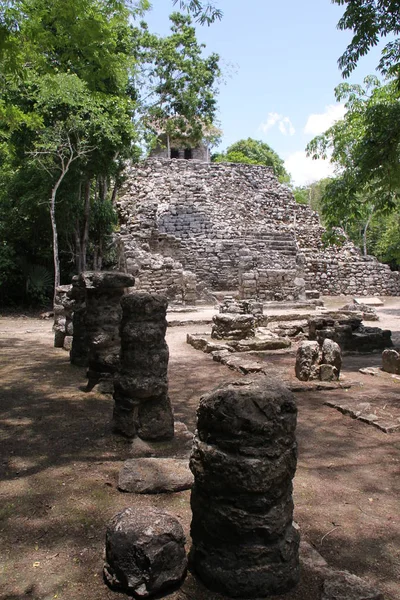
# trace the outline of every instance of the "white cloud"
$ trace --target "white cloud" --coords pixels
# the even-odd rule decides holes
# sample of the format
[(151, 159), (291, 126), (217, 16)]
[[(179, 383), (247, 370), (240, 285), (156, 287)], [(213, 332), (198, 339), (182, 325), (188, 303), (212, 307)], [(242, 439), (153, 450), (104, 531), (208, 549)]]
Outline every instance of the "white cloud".
[(323, 159), (314, 160), (306, 156), (306, 153), (302, 151), (297, 151), (290, 155), (285, 161), (284, 166), (291, 176), (293, 181), (296, 186), (300, 186), (305, 185), (326, 177), (332, 176), (334, 173), (334, 168), (329, 160), (321, 160)]
[(283, 135), (289, 135), (291, 136), (295, 134), (295, 130), (289, 118), (288, 117), (284, 117), (279, 123), (279, 129)]
[(324, 113), (315, 114), (311, 114), (308, 119), (303, 132), (314, 136), (321, 134), (334, 124), (334, 122), (342, 118), (346, 111), (344, 104), (335, 104), (333, 105), (327, 105)]
[(275, 112), (268, 113), (266, 122), (261, 124), (260, 129), (265, 133), (270, 129), (277, 124), (281, 133), (286, 136), (287, 135), (291, 136), (295, 134), (295, 130), (289, 118)]

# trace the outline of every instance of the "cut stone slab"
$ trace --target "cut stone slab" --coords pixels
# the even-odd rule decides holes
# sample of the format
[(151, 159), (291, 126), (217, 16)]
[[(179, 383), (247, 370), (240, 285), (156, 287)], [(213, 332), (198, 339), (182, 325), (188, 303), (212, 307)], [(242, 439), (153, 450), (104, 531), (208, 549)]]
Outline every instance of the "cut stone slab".
[(323, 591), (321, 600), (384, 600), (383, 594), (358, 577), (345, 571), (332, 571), (330, 575), (324, 580)]
[(119, 474), (118, 489), (124, 492), (143, 494), (172, 493), (190, 489), (194, 479), (189, 467), (188, 459), (164, 458), (140, 458), (127, 460), (124, 464)]
[(377, 412), (372, 412), (373, 406), (370, 402), (362, 402), (348, 398), (347, 401), (338, 401), (329, 399), (324, 402), (324, 405), (329, 406), (336, 409), (344, 414), (376, 427), (386, 433), (391, 433), (400, 430), (400, 417), (396, 418), (391, 415), (386, 414), (384, 410), (378, 407), (374, 410)]
[(357, 304), (364, 304), (368, 306), (383, 306), (384, 302), (377, 297), (363, 297), (361, 298), (355, 298), (354, 297), (353, 302)]
[(367, 367), (365, 368), (360, 368), (359, 371), (360, 373), (373, 376), (380, 376), (381, 374), (381, 369), (378, 367)]

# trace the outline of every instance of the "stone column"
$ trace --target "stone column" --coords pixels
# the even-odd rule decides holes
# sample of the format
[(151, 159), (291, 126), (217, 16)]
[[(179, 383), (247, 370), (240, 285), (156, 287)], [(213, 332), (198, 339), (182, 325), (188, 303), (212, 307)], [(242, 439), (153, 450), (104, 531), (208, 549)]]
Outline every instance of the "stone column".
[(146, 440), (166, 440), (174, 437), (174, 421), (168, 391), (168, 379), (167, 375), (169, 352), (165, 339), (167, 323), (166, 319), (167, 299), (163, 296), (146, 293), (133, 293), (125, 296), (121, 302), (123, 314), (120, 328), (121, 342), (120, 368), (114, 380), (114, 429), (129, 437), (137, 436)]
[(86, 308), (85, 289), (77, 276), (72, 277), (72, 288), (70, 293), (72, 298), (74, 299), (74, 309), (72, 318), (73, 328), (73, 336), (70, 354), (70, 360), (71, 364), (82, 367), (86, 367), (88, 364), (88, 342), (86, 328)]
[(65, 342), (65, 338), (72, 335), (72, 312), (74, 309), (74, 300), (70, 297), (71, 285), (63, 285), (56, 288), (55, 300), (53, 309), (54, 311), (54, 322), (53, 326), (54, 336), (54, 347), (63, 348)]
[(299, 535), (292, 523), (293, 506), (292, 495), (292, 479), (296, 470), (297, 451), (295, 432), (297, 411), (293, 394), (277, 381), (254, 377), (223, 385), (201, 399), (198, 411), (198, 422), (190, 462), (195, 481), (191, 497), (192, 516), (191, 533), (193, 543), (190, 558), (193, 569), (207, 587), (230, 597), (256, 598), (285, 593), (297, 584), (299, 577), (299, 560), (298, 555)]
[(112, 392), (112, 381), (119, 364), (120, 341), (119, 329), (122, 313), (120, 302), (126, 288), (133, 286), (135, 281), (132, 275), (119, 272), (84, 272), (79, 275), (77, 284), (85, 290), (86, 316), (85, 321), (88, 346), (88, 380), (87, 391), (91, 390), (97, 383), (102, 382), (102, 391)]

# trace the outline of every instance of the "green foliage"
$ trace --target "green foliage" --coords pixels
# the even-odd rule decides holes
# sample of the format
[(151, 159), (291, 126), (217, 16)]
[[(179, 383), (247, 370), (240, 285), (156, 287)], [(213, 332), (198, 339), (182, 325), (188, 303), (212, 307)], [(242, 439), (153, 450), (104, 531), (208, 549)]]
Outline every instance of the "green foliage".
[(311, 209), (321, 214), (322, 208), (321, 200), (324, 195), (327, 185), (331, 182), (331, 178), (325, 178), (306, 186), (301, 186), (293, 188), (293, 193), (296, 201), (300, 204), (304, 204), (308, 205)]
[(272, 148), (267, 144), (261, 141), (248, 138), (245, 140), (240, 140), (229, 146), (225, 152), (213, 155), (212, 160), (215, 162), (233, 162), (258, 165), (269, 166), (273, 168), (275, 174), (281, 183), (289, 183), (290, 177), (284, 167), (284, 162)]
[(193, 14), (194, 18), (201, 24), (206, 24), (210, 25), (212, 23), (216, 20), (220, 20), (222, 17), (222, 11), (216, 7), (214, 3), (208, 2), (205, 3), (200, 0), (173, 0), (173, 4), (175, 5), (179, 3), (180, 8), (188, 12)]
[(216, 83), (220, 73), (218, 55), (212, 53), (209, 57), (203, 58), (204, 45), (197, 42), (196, 33), (189, 16), (174, 12), (170, 17), (171, 23), (171, 35), (164, 38), (160, 38), (148, 32), (147, 27), (143, 26), (141, 32), (142, 60), (144, 65), (142, 84), (139, 91), (139, 102), (144, 124), (156, 136), (164, 134), (175, 143), (187, 143), (194, 145), (206, 136), (211, 130), (216, 111)]
[[(26, 299), (26, 278), (18, 256), (29, 256), (32, 264), (51, 270), (54, 241), (49, 216), (49, 206), (53, 200), (63, 278), (68, 280), (73, 271), (92, 266), (99, 266), (109, 250), (109, 239), (117, 221), (111, 199), (115, 197), (127, 159), (138, 160), (141, 151), (137, 142), (152, 119), (159, 117), (167, 124), (166, 131), (178, 132), (186, 139), (217, 135), (212, 123), (215, 113), (215, 86), (219, 71), (217, 55), (203, 58), (203, 46), (198, 44), (188, 15), (173, 14), (171, 35), (164, 39), (150, 34), (146, 26), (136, 24), (150, 6), (148, 0), (17, 0), (0, 2), (0, 256), (0, 300), (5, 301)], [(180, 7), (201, 22), (209, 22), (220, 17), (220, 11), (205, 3), (192, 0), (180, 3)], [(30, 294), (40, 299), (43, 287), (38, 277), (29, 286)]]
[(53, 277), (51, 272), (42, 265), (31, 265), (27, 271), (26, 276), (26, 293), (27, 299), (30, 304), (37, 305), (41, 307), (45, 306), (50, 301), (53, 284)]
[(382, 248), (390, 242), (378, 243), (375, 224), (397, 209), (400, 189), (400, 101), (396, 83), (392, 81), (383, 85), (374, 77), (367, 77), (364, 82), (364, 86), (343, 84), (336, 88), (336, 96), (339, 101), (346, 100), (347, 111), (343, 119), (337, 122), (323, 134), (313, 139), (307, 147), (307, 153), (315, 158), (330, 156), (337, 168), (337, 177), (331, 180), (325, 188), (321, 200), (322, 214), (325, 225), (329, 227), (341, 226), (356, 244), (362, 246), (365, 254), (374, 252), (384, 259), (393, 262)]
[(342, 84), (335, 89), (337, 101), (347, 100), (345, 104), (347, 111), (343, 119), (337, 122), (323, 134), (313, 139), (307, 147), (307, 153), (314, 158), (326, 158), (331, 152), (331, 160), (337, 167), (338, 179), (334, 184), (337, 195), (337, 205), (343, 205), (343, 209), (356, 208), (358, 203), (357, 196), (372, 197), (377, 208), (382, 209), (389, 209), (393, 208), (400, 187), (400, 98), (394, 81), (382, 86), (375, 77), (367, 77), (365, 81), (365, 86)]
[[(333, 3), (347, 6), (344, 13), (338, 24), (338, 28), (342, 30), (350, 29), (353, 33), (352, 40), (338, 62), (344, 77), (348, 77), (356, 67), (360, 58), (368, 53), (372, 47), (376, 46), (380, 39), (387, 36), (397, 36), (400, 32), (400, 3), (396, 0), (332, 0)], [(382, 52), (378, 68), (383, 75), (400, 77), (400, 39), (397, 37), (386, 44)]]

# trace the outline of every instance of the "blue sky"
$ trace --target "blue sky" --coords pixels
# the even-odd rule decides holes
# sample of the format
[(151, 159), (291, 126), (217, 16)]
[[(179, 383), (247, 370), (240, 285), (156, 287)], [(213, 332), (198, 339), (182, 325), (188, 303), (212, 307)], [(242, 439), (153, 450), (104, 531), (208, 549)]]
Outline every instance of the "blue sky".
[[(251, 137), (268, 143), (281, 157), (295, 184), (302, 185), (328, 175), (332, 169), (327, 161), (312, 161), (305, 157), (304, 149), (309, 140), (330, 126), (333, 118), (341, 118), (344, 109), (335, 102), (334, 89), (342, 80), (337, 61), (351, 38), (350, 32), (340, 32), (336, 26), (344, 8), (325, 0), (215, 0), (223, 12), (223, 19), (209, 27), (197, 27), (198, 40), (207, 44), (206, 53), (216, 52), (220, 55), (225, 76), (218, 98), (218, 118), (223, 134), (221, 150), (240, 139)], [(172, 11), (172, 0), (152, 0), (153, 9), (146, 19), (152, 31), (163, 35), (169, 32), (168, 16)], [(360, 63), (349, 82), (359, 84), (366, 75), (374, 73), (379, 59), (379, 48), (374, 48)]]

